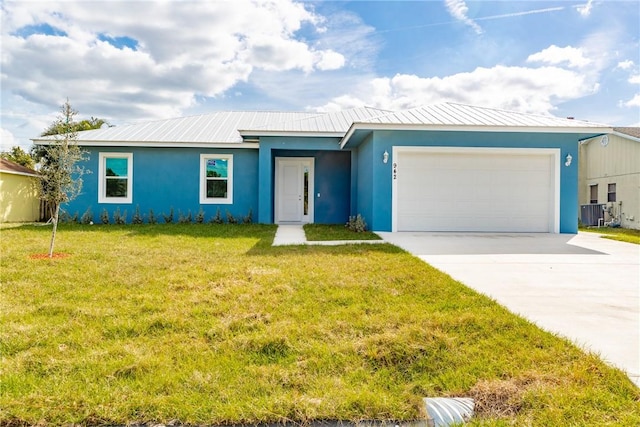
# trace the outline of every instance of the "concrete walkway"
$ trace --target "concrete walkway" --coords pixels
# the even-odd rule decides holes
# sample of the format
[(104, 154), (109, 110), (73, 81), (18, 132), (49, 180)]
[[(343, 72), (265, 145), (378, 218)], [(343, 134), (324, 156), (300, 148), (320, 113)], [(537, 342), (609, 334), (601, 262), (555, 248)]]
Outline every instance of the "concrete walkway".
[(299, 245), (313, 245), (332, 246), (350, 244), (374, 244), (387, 243), (383, 240), (348, 240), (326, 241), (307, 241), (306, 236), (304, 232), (303, 225), (297, 224), (282, 224), (278, 226), (272, 246)]
[(272, 246), (294, 245), (304, 245), (306, 241), (306, 237), (302, 225), (279, 225), (276, 232)]
[(553, 234), (438, 233), (405, 233), (378, 233), (383, 239), (404, 249), (470, 287), (492, 298), (510, 310), (532, 321), (544, 329), (568, 338), (586, 350), (597, 353), (606, 361), (626, 372), (633, 382), (640, 386), (640, 246), (606, 239), (594, 233), (581, 233), (577, 235)]

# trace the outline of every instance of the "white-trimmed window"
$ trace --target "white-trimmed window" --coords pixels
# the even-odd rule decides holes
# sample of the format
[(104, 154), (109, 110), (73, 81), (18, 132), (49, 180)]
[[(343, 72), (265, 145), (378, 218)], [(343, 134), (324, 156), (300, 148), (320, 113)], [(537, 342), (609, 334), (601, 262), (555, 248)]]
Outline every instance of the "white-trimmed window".
[(616, 183), (609, 183), (608, 186), (607, 201), (610, 202), (616, 202)]
[(99, 155), (99, 166), (98, 203), (132, 203), (133, 158), (133, 153), (121, 153), (101, 152)]
[(233, 204), (233, 155), (227, 154), (201, 154), (200, 159), (200, 204)]

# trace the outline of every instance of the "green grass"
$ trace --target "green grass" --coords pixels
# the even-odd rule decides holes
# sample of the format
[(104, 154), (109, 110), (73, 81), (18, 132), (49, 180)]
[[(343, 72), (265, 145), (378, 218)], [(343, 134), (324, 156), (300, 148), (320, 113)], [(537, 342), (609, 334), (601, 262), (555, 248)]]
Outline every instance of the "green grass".
[(354, 240), (382, 240), (375, 232), (368, 231), (358, 233), (350, 230), (343, 225), (345, 224), (335, 224), (331, 225), (321, 224), (305, 224), (304, 227), (305, 234), (308, 241), (331, 241)]
[(595, 228), (581, 227), (580, 231), (594, 232), (595, 233), (603, 234), (603, 238), (635, 244), (640, 246), (640, 230), (621, 228), (613, 228), (607, 227)]
[(160, 423), (213, 424), (342, 419), (410, 420), (420, 417), (422, 396), (474, 396), (479, 416), (471, 425), (640, 425), (640, 392), (624, 374), (561, 339), (543, 331), (399, 249), (388, 244), (368, 245), (270, 247), (276, 227), (265, 225), (170, 225), (149, 226), (60, 226), (56, 251), (68, 255), (59, 259), (32, 259), (30, 255), (47, 252), (50, 227), (27, 226), (1, 230), (1, 265), (0, 338), (2, 358), (2, 385), (0, 391), (0, 425), (30, 425)]

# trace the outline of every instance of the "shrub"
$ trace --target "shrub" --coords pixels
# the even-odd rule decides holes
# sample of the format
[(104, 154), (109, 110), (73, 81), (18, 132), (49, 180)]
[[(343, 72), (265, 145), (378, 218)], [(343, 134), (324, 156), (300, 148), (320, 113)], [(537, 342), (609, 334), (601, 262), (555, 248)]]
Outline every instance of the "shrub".
[(109, 219), (109, 214), (107, 210), (105, 209), (104, 208), (100, 216), (101, 222), (104, 224), (109, 224), (110, 220)]
[(224, 222), (224, 220), (221, 214), (220, 208), (218, 208), (216, 212), (216, 214), (210, 221), (211, 223), (218, 224), (223, 224)]
[(238, 220), (227, 210), (226, 212), (227, 222), (230, 224), (237, 224), (238, 222)]
[(93, 224), (93, 215), (90, 205), (85, 212), (83, 214), (81, 218), (81, 223), (86, 225), (89, 224)]
[(168, 215), (163, 212), (162, 215), (165, 222), (166, 223), (173, 223), (174, 211), (172, 206)]
[(142, 224), (143, 222), (143, 218), (140, 212), (139, 205), (137, 205), (135, 209), (134, 214), (132, 218), (132, 223), (135, 224)]
[(61, 223), (68, 223), (72, 222), (72, 219), (70, 214), (66, 211), (61, 209), (58, 220)]
[(183, 215), (183, 214), (179, 209), (178, 211), (178, 223), (183, 224), (190, 224), (192, 221), (192, 215), (190, 210), (189, 209), (187, 215)]
[(127, 213), (126, 209), (122, 215), (120, 212), (119, 206), (115, 211), (113, 215), (113, 219), (115, 224), (121, 225), (126, 224)]
[(151, 224), (155, 224), (157, 223), (157, 219), (152, 208), (151, 210), (150, 208), (149, 212), (148, 223)]
[(349, 216), (349, 219), (345, 226), (350, 230), (357, 233), (366, 231), (367, 227), (366, 223), (360, 214), (356, 215), (358, 216)]
[(242, 222), (244, 224), (250, 224), (253, 222), (252, 215), (252, 209), (250, 208), (247, 215), (243, 217)]
[(195, 217), (195, 222), (199, 224), (205, 223), (204, 222), (205, 218), (205, 214), (202, 207), (201, 206), (196, 216)]

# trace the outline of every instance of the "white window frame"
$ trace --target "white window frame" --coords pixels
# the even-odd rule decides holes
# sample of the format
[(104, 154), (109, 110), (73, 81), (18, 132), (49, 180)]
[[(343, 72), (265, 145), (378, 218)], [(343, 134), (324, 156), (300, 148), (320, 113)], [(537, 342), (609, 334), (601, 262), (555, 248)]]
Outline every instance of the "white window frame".
[[(233, 154), (222, 154), (208, 153), (200, 155), (199, 193), (200, 204), (233, 204)], [(206, 175), (206, 162), (211, 159), (222, 159), (227, 160), (228, 164), (227, 189), (227, 197), (223, 198), (210, 198), (206, 196), (206, 192), (207, 188), (206, 183), (207, 178)]]
[[(132, 192), (133, 174), (133, 153), (111, 152), (99, 152), (99, 169), (98, 192), (98, 203), (107, 204), (131, 204), (133, 196)], [(106, 160), (110, 158), (127, 158), (127, 197), (107, 197), (106, 194)]]
[[(616, 202), (617, 200), (617, 187), (616, 183), (608, 183), (607, 186), (607, 202)], [(612, 189), (613, 187), (613, 191), (611, 191)], [(610, 199), (614, 198), (613, 199), (613, 200)]]

